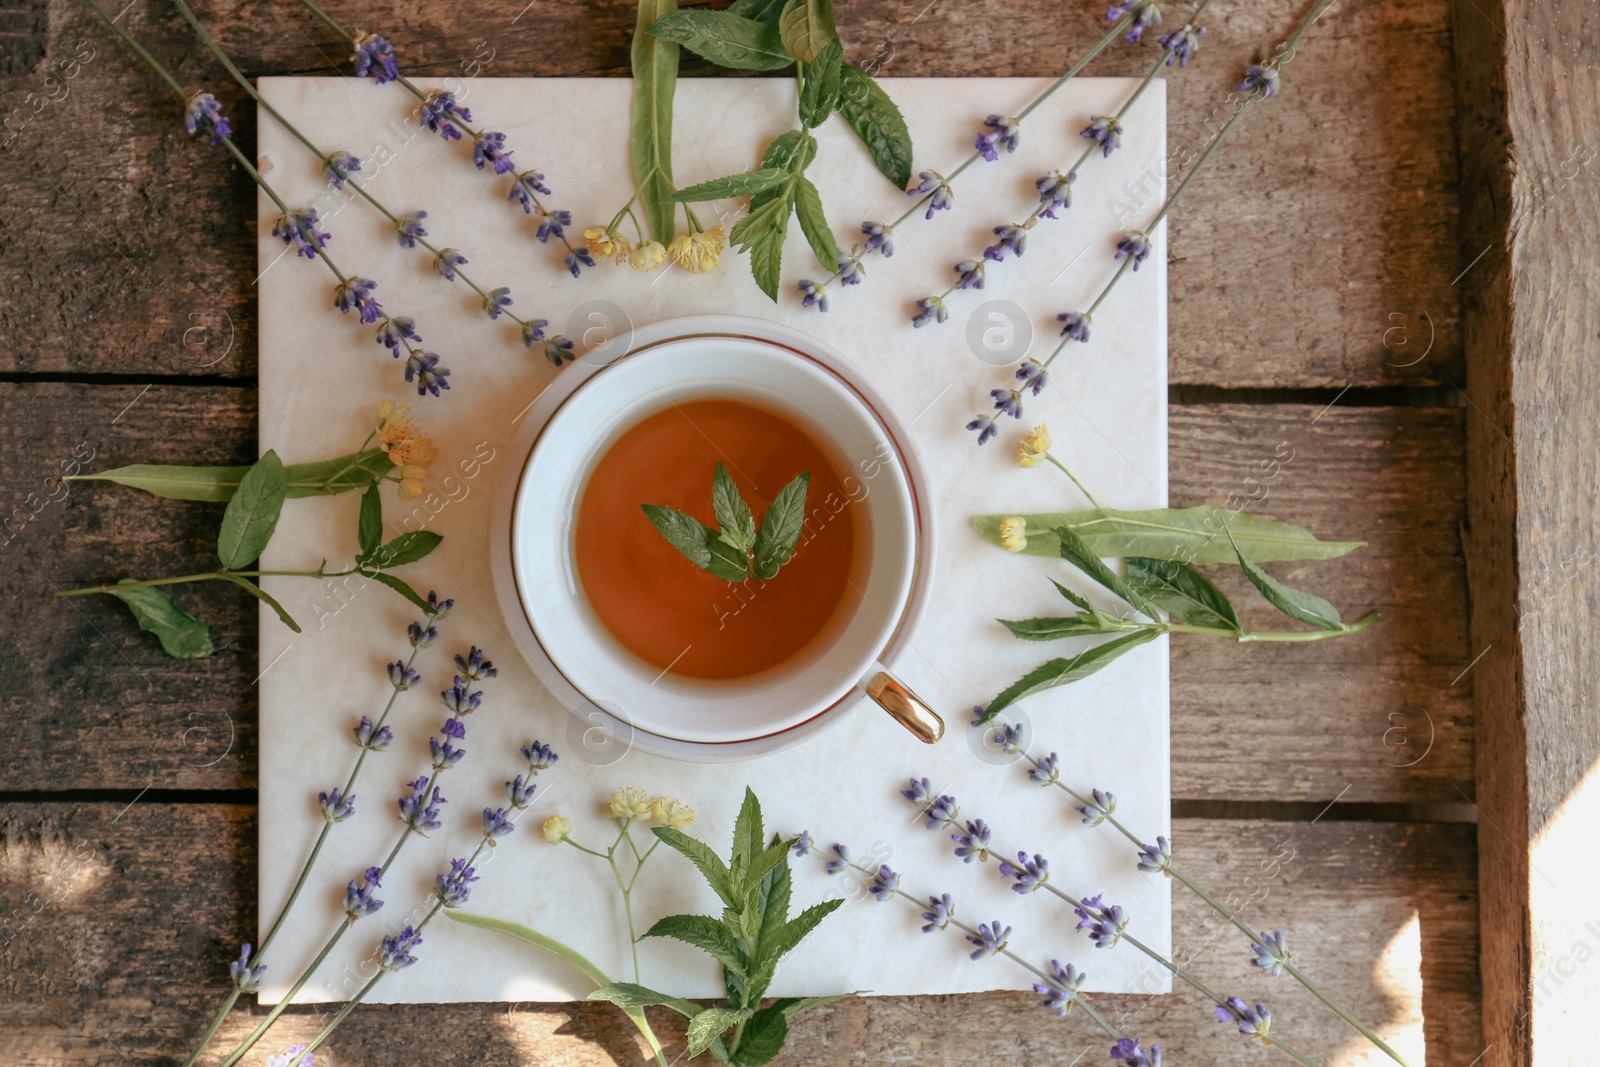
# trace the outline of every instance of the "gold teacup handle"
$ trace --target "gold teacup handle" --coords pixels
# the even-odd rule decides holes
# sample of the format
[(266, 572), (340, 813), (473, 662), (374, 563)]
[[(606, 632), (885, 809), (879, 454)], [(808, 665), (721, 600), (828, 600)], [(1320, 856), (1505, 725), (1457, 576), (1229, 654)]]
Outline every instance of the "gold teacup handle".
[(944, 723), (941, 717), (910, 690), (887, 672), (880, 670), (865, 685), (865, 692), (871, 699), (921, 741), (933, 745), (943, 737)]

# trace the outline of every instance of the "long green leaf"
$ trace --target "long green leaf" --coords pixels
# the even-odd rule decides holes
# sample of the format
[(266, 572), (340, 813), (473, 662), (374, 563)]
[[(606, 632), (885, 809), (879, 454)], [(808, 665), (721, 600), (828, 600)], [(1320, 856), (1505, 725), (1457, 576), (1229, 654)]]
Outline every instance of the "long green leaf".
[(381, 544), (382, 526), (382, 504), (379, 482), (373, 481), (363, 494), (360, 503), (358, 518), (358, 545), (360, 553), (364, 557), (372, 553)]
[(651, 828), (654, 835), (664, 844), (683, 855), (695, 865), (713, 891), (728, 907), (739, 906), (739, 896), (732, 883), (728, 867), (708, 845), (673, 828), (659, 826)]
[(807, 64), (814, 62), (817, 56), (828, 43), (838, 39), (830, 0), (787, 0), (779, 19), (779, 28), (784, 45), (793, 57)]
[(751, 876), (752, 865), (756, 856), (764, 852), (765, 834), (760, 803), (752, 789), (747, 786), (734, 826), (730, 868), (744, 876), (735, 885), (742, 894), (752, 888), (757, 880)]
[(804, 70), (802, 87), (798, 103), (798, 115), (803, 125), (809, 128), (821, 126), (837, 107), (840, 91), (840, 69), (842, 65), (842, 44), (835, 38), (819, 50), (814, 61)]
[(794, 919), (784, 924), (769, 937), (764, 937), (760, 949), (759, 963), (761, 968), (771, 967), (796, 947), (824, 919), (843, 904), (843, 899), (836, 899), (824, 901), (807, 908)]
[(235, 574), (224, 573), (223, 578), (242, 588), (274, 610), (280, 620), (295, 633), (302, 633), (301, 627), (278, 601), (258, 585)]
[(1245, 575), (1267, 601), (1287, 617), (1324, 631), (1339, 631), (1345, 628), (1338, 609), (1328, 601), (1316, 595), (1297, 590), (1278, 581), (1251, 561), (1235, 546), (1237, 560)]
[[(107, 471), (65, 477), (69, 481), (109, 481), (169, 499), (224, 503), (231, 499), (250, 466), (187, 466), (146, 464), (126, 466)], [(334, 494), (363, 488), (393, 468), (384, 449), (371, 449), (325, 461), (285, 466), (287, 498)]]
[(788, 212), (787, 200), (780, 198), (763, 203), (760, 207), (752, 206), (751, 210), (733, 226), (729, 233), (729, 242), (737, 247), (744, 247), (757, 238), (775, 230), (782, 231)]
[(1036, 692), (1077, 681), (1098, 671), (1128, 651), (1159, 636), (1159, 632), (1153, 628), (1124, 635), (1092, 647), (1074, 656), (1051, 660), (1025, 675), (1003, 691), (988, 704), (981, 718), (981, 722), (989, 722), (1002, 710), (1019, 700)]
[(835, 269), (840, 261), (835, 238), (828, 224), (819, 192), (812, 182), (803, 175), (796, 177), (796, 189), (795, 212), (803, 232), (818, 261), (829, 270)]
[(743, 1067), (762, 1067), (778, 1055), (787, 1040), (788, 1032), (787, 1016), (774, 1006), (759, 1010), (750, 1018), (741, 1034), (737, 1047), (733, 1050)]
[(711, 562), (710, 540), (713, 532), (707, 526), (688, 514), (667, 506), (645, 504), (640, 507), (655, 528), (668, 543), (688, 560), (702, 569), (708, 569)]
[(741, 551), (748, 551), (753, 544), (756, 535), (755, 522), (749, 506), (720, 459), (715, 465), (713, 491), (713, 511), (723, 539), (732, 547)]
[(225, 510), (218, 536), (217, 551), (222, 567), (232, 570), (241, 569), (259, 558), (274, 533), (286, 495), (287, 483), (285, 470), (275, 451), (269, 449), (245, 475)]
[(1099, 584), (1112, 592), (1139, 611), (1152, 618), (1157, 618), (1156, 609), (1130, 585), (1108, 568), (1089, 546), (1069, 527), (1063, 526), (1056, 531), (1061, 558), (1071, 563)]
[(681, 998), (655, 991), (634, 983), (618, 982), (605, 985), (591, 993), (586, 999), (612, 1003), (625, 1009), (662, 1005), (671, 1007), (687, 1018), (691, 1018), (702, 1010), (699, 1006)]
[(1180, 563), (1135, 556), (1126, 559), (1129, 584), (1181, 621), (1194, 625), (1218, 627), (1240, 631), (1242, 627), (1231, 602), (1223, 592), (1193, 568)]
[(763, 293), (776, 303), (781, 277), (782, 251), (786, 235), (788, 216), (787, 206), (779, 202), (775, 205), (783, 207), (769, 227), (755, 236), (748, 244), (752, 276)]
[(840, 96), (837, 110), (866, 148), (880, 173), (899, 190), (908, 186), (912, 168), (913, 146), (908, 127), (897, 105), (871, 76), (850, 64), (841, 69)]
[(766, 580), (772, 578), (792, 558), (804, 526), (810, 471), (805, 471), (785, 485), (774, 498), (764, 514), (754, 542), (754, 566), (757, 577)]
[(1122, 630), (1115, 619), (1102, 615), (1076, 615), (1065, 617), (1046, 617), (1021, 620), (997, 620), (1016, 637), (1032, 641), (1048, 641), (1079, 636), (1089, 636)]
[(666, 937), (680, 941), (700, 949), (713, 957), (726, 968), (742, 975), (748, 970), (735, 937), (720, 922), (707, 916), (693, 915), (672, 915), (660, 918), (642, 937)]
[(442, 535), (429, 530), (418, 530), (401, 534), (379, 547), (362, 561), (383, 570), (419, 561), (433, 552), (443, 540)]
[(782, 1011), (788, 1018), (805, 1011), (857, 995), (856, 991), (848, 994), (843, 994), (798, 998), (782, 998), (774, 1001), (771, 1007)]
[(745, 70), (781, 70), (793, 66), (795, 60), (786, 52), (777, 24), (744, 17), (732, 11), (676, 11), (655, 22), (650, 29), (652, 35), (678, 44), (720, 66)]
[(155, 635), (168, 655), (178, 658), (202, 658), (212, 654), (214, 647), (206, 625), (177, 606), (170, 596), (160, 588), (144, 586), (127, 589), (116, 589), (109, 591), (127, 605), (141, 629)]
[(789, 172), (785, 169), (764, 167), (756, 170), (738, 173), (700, 183), (680, 190), (665, 198), (672, 203), (689, 202), (694, 203), (757, 194), (779, 186), (789, 178)]
[(394, 590), (418, 608), (431, 614), (435, 608), (428, 601), (415, 591), (408, 583), (393, 575), (379, 571), (362, 572), (368, 577)]
[[(1132, 511), (1109, 509), (1023, 515), (1028, 541), (1024, 554), (1058, 557), (1059, 545), (1053, 529), (1068, 525), (1089, 547), (1095, 556), (1103, 558), (1137, 556), (1184, 562), (1193, 565), (1237, 562), (1226, 532), (1229, 528), (1237, 542), (1255, 562), (1335, 558), (1367, 544), (1362, 541), (1321, 541), (1303, 528), (1213, 506)], [(998, 527), (1005, 514), (975, 516), (973, 523), (978, 533), (993, 544), (1001, 545)]]
[(649, 30), (656, 22), (677, 10), (676, 0), (639, 0), (638, 15), (631, 51), (633, 81), (632, 162), (639, 201), (654, 239), (665, 245), (674, 238), (676, 208), (664, 199), (673, 192), (672, 152), (673, 102), (678, 73), (679, 44), (653, 36)]

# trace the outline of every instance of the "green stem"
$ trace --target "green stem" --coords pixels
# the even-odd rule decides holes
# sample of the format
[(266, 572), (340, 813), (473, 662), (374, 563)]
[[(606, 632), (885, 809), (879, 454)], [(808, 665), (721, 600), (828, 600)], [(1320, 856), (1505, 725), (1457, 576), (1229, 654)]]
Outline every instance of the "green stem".
[(219, 1067), (230, 1067), (246, 1054), (290, 1005), (294, 998), (324, 961), (349, 928), (351, 923), (342, 921), (340, 926), (325, 944), (313, 961), (303, 972), (294, 985), (260, 1023), (222, 1063)]
[(126, 589), (170, 585), (209, 580), (230, 580), (228, 576), (238, 577), (289, 576), (323, 579), (347, 576), (358, 572), (360, 567), (353, 567), (342, 571), (328, 572), (321, 568), (315, 571), (267, 570), (211, 571), (165, 578), (144, 580), (116, 584), (82, 587), (57, 592), (60, 597), (72, 597), (115, 592)]
[(236, 987), (228, 997), (201, 1038), (198, 1044), (184, 1062), (182, 1067), (191, 1067), (215, 1037), (227, 1015), (239, 998), (242, 991)]
[(1047, 451), (1046, 459), (1065, 474), (1088, 500), (1094, 508), (1099, 510), (1100, 506), (1093, 496), (1067, 467)]

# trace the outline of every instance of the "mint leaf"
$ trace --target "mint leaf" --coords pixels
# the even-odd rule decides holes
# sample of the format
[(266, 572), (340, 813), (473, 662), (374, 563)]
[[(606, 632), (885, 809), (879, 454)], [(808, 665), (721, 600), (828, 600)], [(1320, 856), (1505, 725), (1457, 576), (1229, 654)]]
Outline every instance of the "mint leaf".
[(750, 576), (750, 567), (748, 551), (729, 545), (721, 535), (708, 538), (708, 543), (711, 559), (706, 568), (712, 575), (726, 581), (740, 583), (748, 580)]
[(1126, 582), (1107, 567), (1103, 562), (1070, 527), (1062, 526), (1054, 530), (1060, 541), (1060, 556), (1084, 572), (1095, 581), (1117, 595), (1137, 610), (1154, 619), (1157, 615), (1154, 606)]
[(721, 538), (731, 547), (745, 553), (752, 547), (755, 536), (755, 524), (750, 508), (740, 493), (736, 484), (722, 462), (718, 461), (714, 468), (713, 507)]
[(803, 175), (797, 175), (795, 210), (802, 230), (816, 257), (825, 268), (833, 271), (840, 261), (835, 238), (827, 222), (819, 192), (812, 182)]
[(412, 563), (424, 558), (435, 550), (442, 541), (442, 535), (431, 531), (423, 530), (404, 533), (371, 552), (364, 561), (380, 569), (386, 569)]
[(693, 1057), (707, 1050), (722, 1033), (751, 1016), (753, 1012), (749, 1009), (709, 1008), (696, 1015), (690, 1020), (686, 1033), (689, 1055)]
[(694, 517), (670, 507), (646, 504), (641, 506), (648, 519), (661, 535), (688, 560), (703, 569), (709, 569), (712, 559), (710, 530)]
[(804, 525), (810, 472), (806, 470), (781, 489), (765, 512), (754, 542), (754, 563), (756, 576), (764, 580), (774, 577), (780, 568), (792, 558)]
[(358, 547), (363, 558), (372, 553), (380, 544), (382, 529), (382, 504), (379, 491), (380, 483), (375, 479), (363, 493), (360, 503), (358, 522)]
[(867, 149), (880, 173), (899, 190), (908, 186), (912, 167), (913, 146), (907, 125), (897, 105), (871, 76), (851, 65), (844, 65), (840, 73), (840, 97), (836, 108)]
[(1024, 640), (1047, 641), (1076, 636), (1094, 635), (1109, 632), (1116, 632), (1122, 628), (1108, 616), (1076, 615), (1065, 617), (1051, 617), (1022, 620), (997, 620), (1015, 636)]
[(842, 44), (835, 38), (820, 49), (811, 65), (805, 69), (798, 107), (800, 121), (808, 128), (814, 128), (823, 124), (837, 106), (840, 94), (840, 71), (842, 64)]
[(301, 633), (303, 629), (299, 625), (279, 602), (258, 585), (232, 573), (224, 573), (222, 577), (246, 590), (252, 595), (273, 609), (283, 623), (295, 633)]
[(783, 43), (793, 57), (805, 63), (812, 63), (825, 45), (838, 39), (830, 0), (787, 0), (779, 18), (779, 27)]
[(981, 719), (982, 724), (991, 721), (1000, 711), (1032, 693), (1076, 681), (1095, 673), (1128, 651), (1159, 636), (1160, 631), (1152, 627), (1130, 633), (1092, 647), (1074, 656), (1054, 659), (1033, 670), (1004, 690), (988, 704)]
[(776, 25), (785, 6), (785, 0), (736, 0), (725, 10), (729, 13), (772, 25)]
[(788, 210), (787, 201), (775, 201), (769, 206), (781, 208), (771, 226), (752, 239), (749, 245), (752, 275), (758, 286), (769, 298), (776, 302), (781, 275), (782, 250), (787, 231)]
[(781, 70), (793, 66), (794, 60), (785, 49), (780, 32), (774, 22), (756, 21), (730, 9), (726, 11), (678, 11), (664, 16), (651, 25), (649, 32), (656, 37), (676, 43), (720, 66), (746, 70)]
[(1182, 563), (1134, 556), (1126, 559), (1129, 584), (1143, 595), (1181, 621), (1194, 625), (1215, 627), (1240, 631), (1242, 627), (1232, 604), (1225, 594), (1196, 570)]
[(431, 615), (435, 609), (429, 602), (414, 590), (408, 583), (393, 575), (379, 571), (364, 571), (364, 575), (396, 591), (415, 606)]
[(691, 915), (675, 915), (662, 918), (641, 936), (648, 937), (668, 937), (698, 948), (717, 959), (724, 967), (741, 975), (745, 974), (746, 964), (734, 935), (721, 923), (707, 916)]
[(729, 242), (738, 247), (745, 247), (759, 237), (768, 233), (776, 227), (782, 229), (789, 209), (785, 197), (767, 201), (757, 207), (753, 204), (751, 210), (733, 226), (729, 233)]
[(1245, 557), (1235, 543), (1234, 548), (1240, 565), (1251, 584), (1255, 586), (1265, 599), (1287, 617), (1324, 631), (1339, 631), (1345, 628), (1337, 608), (1323, 598), (1295, 589), (1279, 582)]
[(765, 167), (755, 170), (741, 172), (689, 186), (663, 198), (668, 202), (701, 202), (757, 194), (779, 186), (789, 178), (789, 172), (781, 168)]
[(744, 1067), (762, 1067), (778, 1055), (786, 1041), (788, 1034), (787, 1017), (781, 1008), (773, 1006), (759, 1011), (748, 1020), (735, 1052)]
[(110, 590), (112, 594), (127, 605), (141, 629), (156, 636), (167, 654), (176, 658), (203, 658), (212, 654), (214, 648), (207, 625), (180, 608), (167, 593), (156, 587), (142, 586), (134, 588)]
[(259, 558), (275, 530), (287, 490), (287, 480), (284, 468), (275, 451), (270, 450), (246, 472), (228, 504), (218, 534), (218, 555), (223, 568), (231, 570), (241, 569)]
[(683, 855), (695, 865), (710, 887), (727, 906), (735, 906), (738, 901), (738, 895), (734, 889), (728, 867), (708, 845), (673, 828), (657, 826), (652, 828), (653, 834), (664, 844)]

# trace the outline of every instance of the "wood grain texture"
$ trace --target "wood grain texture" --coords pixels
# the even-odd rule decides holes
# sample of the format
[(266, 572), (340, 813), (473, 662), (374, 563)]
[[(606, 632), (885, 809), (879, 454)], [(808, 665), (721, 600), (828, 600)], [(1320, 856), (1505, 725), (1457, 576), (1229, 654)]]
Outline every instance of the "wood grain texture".
[[(1333, 386), (1457, 381), (1455, 152), (1450, 36), (1444, 0), (1350, 0), (1314, 29), (1285, 74), (1285, 92), (1251, 113), (1176, 209), (1171, 228), (1171, 380), (1230, 386)], [(28, 254), (0, 257), (0, 325), (11, 342), (0, 353), (0, 370), (249, 375), (254, 370), (254, 189), (221, 153), (183, 135), (178, 104), (79, 2), (48, 0), (48, 31), (28, 39), (36, 56), (26, 73), (0, 74), (0, 106), (14, 133), (0, 133), (0, 243)], [(897, 77), (1057, 74), (1103, 30), (1103, 4), (1038, 0), (945, 0), (931, 4), (862, 0), (837, 5), (850, 59)], [(625, 75), (634, 8), (629, 3), (546, 0), (526, 10), (521, 0), (475, 6), (468, 20), (448, 5), (403, 4), (378, 20), (413, 73), (458, 74), (493, 50), (483, 76)], [(1169, 79), (1169, 136), (1174, 149), (1198, 146), (1223, 115), (1239, 70), (1264, 43), (1284, 37), (1301, 6), (1218, 5), (1198, 60)], [(201, 6), (223, 44), (251, 75), (349, 71), (330, 33), (291, 2)], [(190, 84), (222, 97), (245, 145), (253, 143), (253, 109), (167, 6), (135, 5), (125, 22)], [(1090, 66), (1091, 75), (1139, 74), (1153, 50), (1120, 43)], [(373, 89), (373, 120), (404, 114), (412, 100), (395, 86)], [(373, 22), (371, 7), (336, 1), (329, 9), (349, 26)], [(537, 160), (558, 156), (561, 131), (522, 151)], [(556, 199), (590, 214), (570, 179)], [(714, 73), (695, 59), (686, 74)], [(948, 170), (951, 161), (918, 160)]]
[[(171, 1063), (181, 1058), (227, 990), (225, 964), (253, 934), (254, 810), (196, 805), (10, 804), (0, 808), (0, 937), (0, 1017), (10, 1061), (48, 1067)], [(1247, 920), (1287, 931), (1298, 964), (1359, 1016), (1424, 1063), (1461, 1067), (1479, 1054), (1472, 830), (1470, 826), (1180, 821), (1173, 827), (1176, 846), (1193, 876), (1220, 896), (1234, 896)], [(982, 1061), (1059, 1063), (1103, 1061), (1108, 1041), (1077, 1012), (1060, 1021), (1038, 1010), (1036, 994), (849, 1000), (798, 1018), (785, 1064), (964, 1064)], [(628, 1023), (611, 1007), (582, 1003), (359, 1007), (329, 1044), (333, 1063), (645, 1065), (640, 1045)], [(1275, 1029), (1324, 1064), (1388, 1063), (1286, 980), (1261, 977), (1242, 938), (1209, 922), (1187, 894), (1175, 896), (1174, 937), (1182, 959), (1213, 988), (1272, 1003)], [(1224, 1066), (1262, 1063), (1265, 1053), (1213, 1019), (1208, 1005), (1186, 987), (1169, 997), (1098, 997), (1095, 1002), (1129, 1031), (1162, 1044), (1169, 1063)], [(1020, 899), (1011, 917), (1014, 948), (1041, 962), (1054, 956), (1092, 969), (1095, 953), (1052, 897)], [(309, 1007), (286, 1015), (272, 1050), (315, 1033), (323, 1020)], [(964, 880), (995, 875), (951, 860), (932, 876), (959, 899)], [(239, 1039), (263, 1012), (240, 1006), (225, 1025), (222, 1040)], [(664, 1015), (657, 1020), (674, 1056), (683, 1049), (681, 1028)], [(396, 879), (428, 882), (428, 872), (407, 872)], [(443, 923), (428, 938), (454, 936)], [(906, 871), (907, 884), (928, 879)]]
[(1600, 229), (1595, 123), (1600, 117), (1600, 72), (1594, 60), (1594, 27), (1575, 10), (1519, 2), (1485, 5), (1468, 1), (1455, 5), (1464, 159), (1463, 264), (1482, 253), (1465, 286), (1467, 361), (1471, 397), (1484, 418), (1468, 420), (1469, 522), (1467, 540), (1475, 646), (1487, 648), (1478, 685), (1481, 888), (1486, 905), (1483, 939), (1486, 1038), (1495, 1048), (1485, 1062), (1520, 1067), (1586, 1062), (1600, 1037), (1600, 973), (1588, 963), (1600, 938), (1590, 884), (1582, 870), (1556, 865), (1576, 841), (1591, 841), (1600, 810), (1594, 771), (1600, 760), (1599, 684), (1594, 669), (1600, 650), (1593, 622), (1600, 610), (1594, 468), (1600, 401), (1595, 360), (1600, 314), (1593, 299), (1593, 246)]
[[(1464, 581), (1459, 550), (1461, 412), (1453, 409), (1319, 409), (1296, 406), (1202, 405), (1172, 409), (1172, 502), (1234, 506), (1304, 525), (1326, 537), (1367, 539), (1371, 546), (1328, 564), (1272, 566), (1280, 578), (1333, 598), (1351, 618), (1375, 607), (1385, 618), (1362, 635), (1316, 646), (1240, 645), (1190, 636), (1175, 640), (1173, 703), (1174, 789), (1178, 798), (1379, 801), (1454, 801), (1471, 788), (1470, 682), (1450, 685), (1466, 665)], [(52, 588), (209, 568), (220, 507), (166, 501), (107, 483), (72, 483), (69, 497), (30, 516), (26, 493), (85, 441), (95, 454), (91, 470), (135, 462), (243, 462), (250, 454), (256, 400), (252, 388), (29, 385), (0, 385), (1, 499), (16, 523), (17, 537), (0, 545), (14, 562), (0, 571), (0, 597), (18, 609), (0, 625), (0, 645), (16, 668), (0, 676), (0, 693), (28, 744), (0, 747), (0, 782), (7, 789), (51, 789), (87, 783), (109, 788), (236, 788), (254, 785), (255, 610), (243, 596), (219, 585), (175, 589), (178, 601), (213, 624), (220, 652), (204, 661), (171, 661), (110, 598), (54, 599)], [(1225, 586), (1265, 625), (1273, 615), (1234, 574), (1218, 569)], [(40, 408), (55, 414), (42, 428), (27, 416)], [(1270, 479), (1260, 467), (1269, 458), (1279, 465)], [(1286, 759), (1262, 760), (1262, 753), (1294, 753)]]

